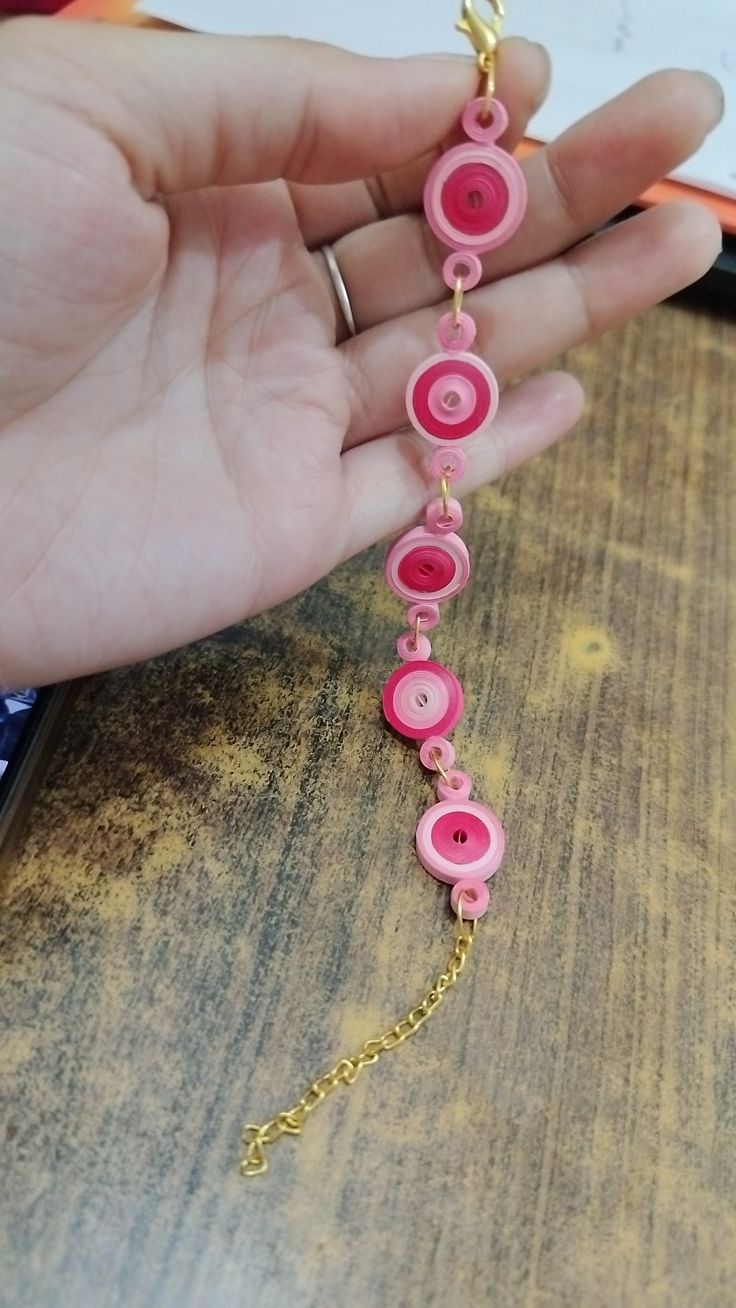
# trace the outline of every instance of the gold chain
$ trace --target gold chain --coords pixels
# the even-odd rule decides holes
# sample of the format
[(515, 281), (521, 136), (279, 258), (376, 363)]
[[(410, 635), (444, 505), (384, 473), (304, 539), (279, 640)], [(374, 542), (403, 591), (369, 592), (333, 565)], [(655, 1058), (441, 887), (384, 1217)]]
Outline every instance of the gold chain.
[[(463, 895), (458, 898), (454, 946), (445, 971), (439, 976), (418, 1005), (381, 1036), (367, 1040), (357, 1055), (341, 1059), (330, 1071), (316, 1079), (293, 1108), (276, 1116), (261, 1126), (248, 1124), (243, 1128), (242, 1137), (245, 1153), (240, 1165), (240, 1174), (246, 1178), (265, 1174), (269, 1165), (265, 1150), (284, 1135), (300, 1135), (308, 1117), (338, 1086), (354, 1084), (364, 1067), (372, 1065), (384, 1054), (400, 1046), (418, 1031), (441, 1003), (447, 991), (455, 985), (465, 966), (475, 935), (476, 921), (463, 919)], [(462, 18), (456, 26), (470, 37), (478, 58), (478, 67), (485, 80), (485, 96), (487, 109), (494, 92), (496, 57), (504, 11), (502, 0), (491, 0), (493, 15), (491, 23), (484, 20), (475, 12), (473, 0), (462, 0)], [(452, 306), (453, 323), (458, 326), (464, 298), (463, 278), (456, 277)], [(440, 480), (444, 516), (448, 515), (449, 479), (444, 475)], [(417, 617), (414, 635), (414, 648), (418, 645), (421, 621)], [(438, 771), (447, 780), (447, 774), (435, 758)]]
[(455, 985), (465, 965), (474, 938), (476, 921), (462, 918), (462, 895), (458, 901), (454, 948), (444, 972), (439, 976), (420, 1003), (383, 1035), (367, 1040), (358, 1055), (341, 1059), (329, 1072), (316, 1079), (291, 1111), (280, 1113), (262, 1126), (246, 1125), (241, 1136), (246, 1151), (239, 1168), (242, 1177), (254, 1177), (266, 1173), (269, 1164), (264, 1150), (284, 1135), (300, 1135), (307, 1118), (340, 1084), (353, 1085), (363, 1068), (377, 1062), (381, 1055), (401, 1045), (418, 1031), (440, 1004), (446, 992)]

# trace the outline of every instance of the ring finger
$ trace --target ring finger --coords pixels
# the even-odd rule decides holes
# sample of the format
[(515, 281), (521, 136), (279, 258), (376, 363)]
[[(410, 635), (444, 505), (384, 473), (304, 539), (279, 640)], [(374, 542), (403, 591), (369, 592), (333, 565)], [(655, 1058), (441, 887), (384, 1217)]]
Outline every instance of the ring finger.
[[(692, 154), (719, 119), (722, 103), (717, 82), (699, 73), (668, 71), (651, 75), (570, 128), (554, 142), (524, 161), (529, 203), (522, 227), (508, 243), (484, 259), (484, 282), (536, 265), (576, 243), (633, 201), (641, 193)], [(447, 252), (433, 236), (425, 220), (417, 214), (406, 214), (348, 233), (333, 246), (351, 301), (359, 331), (444, 300), (448, 294), (440, 272)], [(348, 332), (338, 314), (339, 337), (344, 340)], [(317, 254), (324, 278), (329, 278), (322, 256)]]

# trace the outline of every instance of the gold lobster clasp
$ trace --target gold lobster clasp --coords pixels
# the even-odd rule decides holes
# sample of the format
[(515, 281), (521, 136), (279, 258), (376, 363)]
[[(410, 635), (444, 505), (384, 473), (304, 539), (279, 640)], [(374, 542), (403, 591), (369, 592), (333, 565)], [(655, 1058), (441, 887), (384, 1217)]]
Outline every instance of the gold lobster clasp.
[(489, 22), (476, 11), (474, 0), (463, 0), (460, 20), (456, 24), (457, 29), (469, 37), (477, 56), (479, 69), (486, 79), (486, 99), (493, 95), (494, 86), (496, 53), (506, 12), (502, 0), (489, 0), (493, 15)]

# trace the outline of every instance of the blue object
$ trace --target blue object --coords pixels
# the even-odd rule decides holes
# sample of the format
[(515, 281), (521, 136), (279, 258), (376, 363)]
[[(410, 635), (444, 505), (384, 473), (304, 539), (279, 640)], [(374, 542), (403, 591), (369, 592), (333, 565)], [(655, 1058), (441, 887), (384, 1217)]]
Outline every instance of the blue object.
[(30, 711), (37, 698), (38, 691), (31, 689), (0, 696), (0, 776), (4, 772), (22, 735)]

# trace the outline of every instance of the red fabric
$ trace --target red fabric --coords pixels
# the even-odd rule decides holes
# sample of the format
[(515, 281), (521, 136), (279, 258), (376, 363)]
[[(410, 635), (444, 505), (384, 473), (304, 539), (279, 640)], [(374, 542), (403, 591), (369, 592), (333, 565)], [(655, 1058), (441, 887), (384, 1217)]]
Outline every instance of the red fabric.
[(0, 0), (0, 13), (20, 15), (21, 14), (54, 14), (64, 7), (68, 0)]

